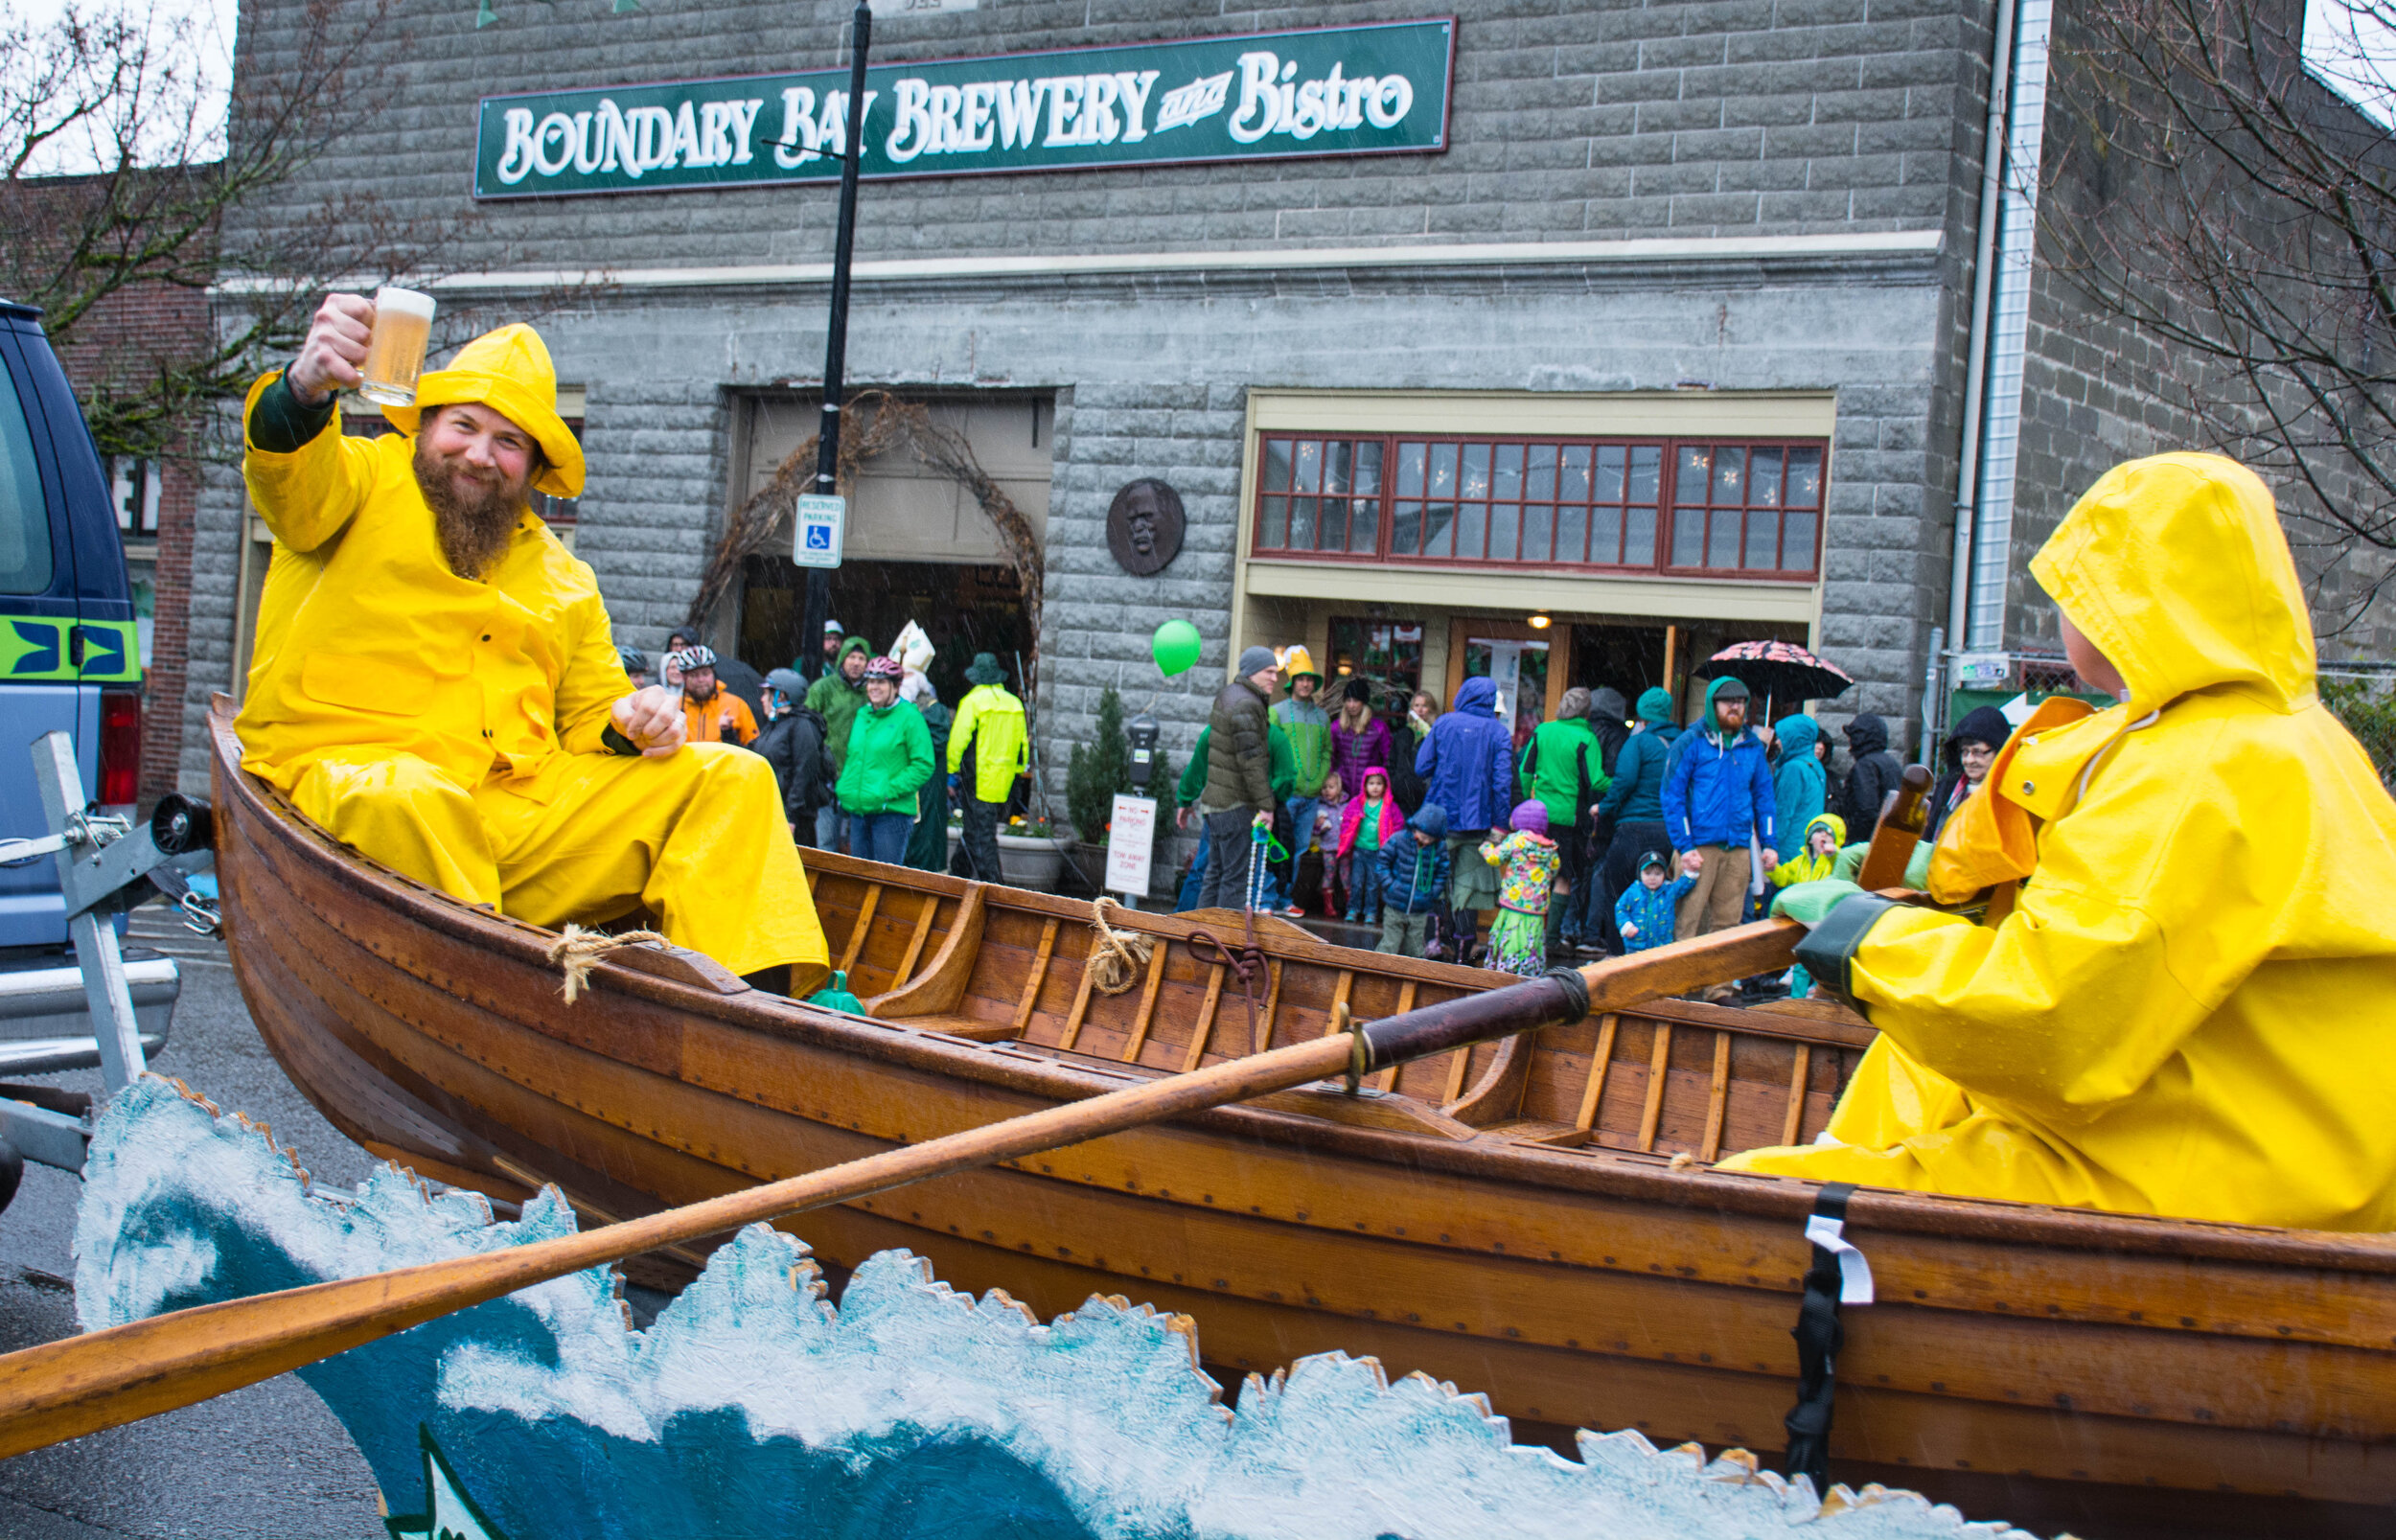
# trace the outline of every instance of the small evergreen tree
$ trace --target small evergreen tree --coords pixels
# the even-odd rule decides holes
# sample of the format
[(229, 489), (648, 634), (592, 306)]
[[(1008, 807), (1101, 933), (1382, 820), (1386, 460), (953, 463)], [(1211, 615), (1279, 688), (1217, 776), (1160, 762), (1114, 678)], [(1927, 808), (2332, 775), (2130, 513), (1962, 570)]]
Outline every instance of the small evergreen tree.
[(1077, 834), (1086, 844), (1103, 843), (1116, 793), (1130, 791), (1130, 750), (1123, 730), (1121, 705), (1117, 692), (1110, 686), (1100, 693), (1093, 743), (1074, 745), (1070, 760), (1067, 786), (1068, 815)]

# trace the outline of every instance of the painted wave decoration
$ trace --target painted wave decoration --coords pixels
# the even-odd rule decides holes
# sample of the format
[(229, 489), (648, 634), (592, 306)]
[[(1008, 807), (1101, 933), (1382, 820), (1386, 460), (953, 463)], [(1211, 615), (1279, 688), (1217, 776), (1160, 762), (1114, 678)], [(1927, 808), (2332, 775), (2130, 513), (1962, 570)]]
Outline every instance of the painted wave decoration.
[[(1044, 1325), (998, 1291), (977, 1300), (940, 1284), (911, 1253), (883, 1252), (856, 1269), (836, 1310), (803, 1242), (764, 1225), (742, 1231), (645, 1331), (634, 1330), (610, 1270), (592, 1270), (537, 1286), (299, 1370), (350, 1432), (385, 1494), (393, 1536), (535, 1540), (667, 1536), (996, 1540), (1377, 1540), (1381, 1536), (1601, 1540), (1748, 1540), (1799, 1531), (1814, 1540), (2029, 1540), (1903, 1491), (1834, 1488), (1826, 1502), (1734, 1450), (1709, 1462), (1694, 1445), (1661, 1452), (1636, 1432), (1579, 1436), (1579, 1460), (1514, 1444), (1481, 1398), (1417, 1375), (1390, 1384), (1375, 1361), (1328, 1353), (1245, 1384), (1234, 1414), (1199, 1368), (1192, 1322), (1103, 1296)], [(386, 1165), (352, 1194), (319, 1191), (262, 1129), (152, 1076), (113, 1099), (95, 1131), (76, 1236), (78, 1313), (89, 1330), (210, 1301), (532, 1242), (572, 1231), (573, 1213), (552, 1189), (500, 1224), (479, 1194), (430, 1191), (411, 1174)]]

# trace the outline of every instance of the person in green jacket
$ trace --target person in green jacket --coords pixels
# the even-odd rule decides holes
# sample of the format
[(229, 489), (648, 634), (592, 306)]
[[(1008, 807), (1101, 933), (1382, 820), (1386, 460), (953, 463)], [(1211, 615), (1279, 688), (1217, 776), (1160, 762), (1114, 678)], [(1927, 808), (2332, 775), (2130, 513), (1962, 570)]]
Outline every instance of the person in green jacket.
[[(1179, 828), (1188, 829), (1207, 785), (1210, 730), (1203, 727), (1176, 789), (1180, 808), (1176, 819)], [(1267, 724), (1270, 785), (1276, 800), (1287, 800), (1296, 782), (1297, 764), (1290, 741), (1278, 725)], [(1210, 838), (1204, 819), (1196, 819), (1201, 832), (1199, 844), (1177, 898), (1176, 912), (1194, 909), (1210, 855)], [(1269, 890), (1267, 908), (1276, 908)]]
[(849, 854), (896, 865), (902, 863), (918, 812), (918, 792), (933, 773), (933, 748), (927, 724), (916, 707), (896, 696), (903, 671), (895, 658), (873, 657), (864, 670), (864, 704), (853, 717), (835, 795), (850, 825)]
[[(1330, 718), (1317, 698), (1324, 681), (1306, 647), (1293, 644), (1279, 658), (1290, 697), (1271, 707), (1270, 723), (1285, 735), (1295, 762), (1295, 781), (1291, 790), (1277, 792), (1277, 803), (1292, 828), (1290, 861), (1275, 872), (1277, 887), (1283, 881), (1295, 884), (1298, 856), (1302, 854), (1316, 818), (1320, 795), (1331, 765)], [(1295, 905), (1287, 912), (1300, 912)]]
[[(863, 678), (872, 650), (862, 635), (845, 639), (835, 665), (810, 685), (803, 703), (825, 719), (825, 751), (831, 756), (836, 776), (844, 764), (851, 725), (864, 700)], [(837, 801), (818, 811), (817, 848), (846, 849), (845, 816)]]
[(1611, 784), (1602, 767), (1602, 747), (1587, 719), (1592, 697), (1587, 689), (1577, 685), (1563, 693), (1556, 719), (1540, 724), (1525, 745), (1516, 764), (1519, 795), (1539, 800), (1549, 813), (1550, 836), (1558, 846), (1561, 865), (1555, 902), (1547, 908), (1550, 945), (1578, 946), (1583, 935), (1590, 861), (1582, 815)]
[[(945, 762), (948, 786), (963, 794), (963, 852), (968, 877), (984, 882), (1001, 882), (997, 831), (1017, 780), (1028, 770), (1026, 716), (1021, 700), (1005, 688), (1003, 671), (993, 654), (979, 653), (964, 673), (973, 687), (962, 699), (948, 742)], [(963, 779), (968, 758), (972, 761), (970, 784)], [(1192, 762), (1204, 777), (1204, 755)]]

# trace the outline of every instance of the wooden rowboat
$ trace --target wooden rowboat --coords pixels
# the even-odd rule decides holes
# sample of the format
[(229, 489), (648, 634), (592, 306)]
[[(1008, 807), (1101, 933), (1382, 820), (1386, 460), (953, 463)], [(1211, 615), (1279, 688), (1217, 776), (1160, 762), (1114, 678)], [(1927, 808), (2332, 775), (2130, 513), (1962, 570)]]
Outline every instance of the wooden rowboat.
[[(1045, 1317), (1109, 1293), (1193, 1315), (1210, 1366), (1239, 1372), (1338, 1347), (1483, 1391), (1525, 1437), (1635, 1426), (1655, 1438), (1778, 1450), (1791, 1402), (1809, 1184), (1707, 1170), (1722, 1152), (1814, 1137), (1872, 1029), (1822, 1005), (1739, 1011), (1667, 1001), (1402, 1067), (1355, 1095), (1306, 1089), (806, 1215), (796, 1226), (835, 1270), (904, 1246), (961, 1288), (1002, 1288)], [(239, 748), (221, 700), (213, 724), (219, 865), (235, 970), (262, 1035), (294, 1082), (350, 1138), (426, 1175), (515, 1201), (552, 1182), (595, 1218), (647, 1212), (1331, 1030), (1343, 1011), (1371, 1018), (1493, 986), (1499, 976), (1330, 947), (1290, 927), (1260, 924), (1253, 961), (1232, 916), (1117, 915), (1113, 925), (1153, 942), (1122, 994), (1094, 989), (1089, 905), (810, 852), (817, 908), (867, 1016), (829, 1012), (752, 990), (696, 954), (630, 947), (600, 962), (580, 1003), (563, 1001), (546, 931), (419, 887), (335, 843), (238, 766)], [(1832, 1454), (1834, 1477), (1900, 1483), (2018, 1523), (2067, 1524), (2084, 1535), (2385, 1532), (2396, 1474), (2396, 1243), (2387, 1238), (2204, 1224), (1867, 1190), (1852, 1201), (1848, 1230), (1871, 1258), (1879, 1303), (1847, 1312)]]

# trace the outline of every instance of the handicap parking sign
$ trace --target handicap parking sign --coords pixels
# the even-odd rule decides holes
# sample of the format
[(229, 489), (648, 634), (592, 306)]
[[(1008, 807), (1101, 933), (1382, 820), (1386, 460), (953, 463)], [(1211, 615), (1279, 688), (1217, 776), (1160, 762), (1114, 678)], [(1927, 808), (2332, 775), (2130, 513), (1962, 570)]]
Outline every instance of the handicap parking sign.
[(841, 564), (845, 517), (845, 499), (838, 495), (800, 495), (795, 506), (795, 534), (793, 554), (795, 563), (803, 567), (836, 568)]

